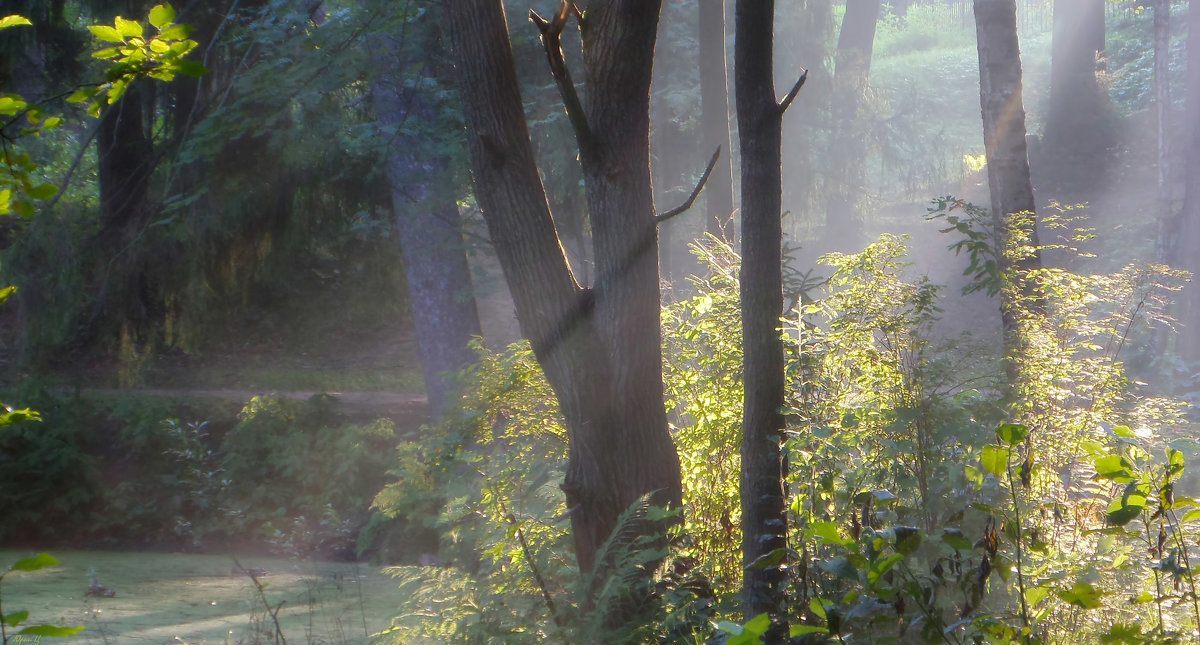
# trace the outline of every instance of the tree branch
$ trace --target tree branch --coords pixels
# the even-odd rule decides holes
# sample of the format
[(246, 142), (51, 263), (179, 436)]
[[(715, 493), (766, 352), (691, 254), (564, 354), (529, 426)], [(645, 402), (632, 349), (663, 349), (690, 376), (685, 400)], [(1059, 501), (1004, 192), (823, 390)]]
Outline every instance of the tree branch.
[(714, 152), (702, 176), (690, 195), (682, 205), (670, 210), (656, 216), (655, 221), (659, 224), (684, 212), (691, 208), (710, 176), (720, 155), (721, 149), (719, 145)]
[(779, 108), (781, 113), (785, 112), (805, 83), (808, 75), (808, 70), (802, 68), (803, 70), (801, 75), (795, 84), (792, 88), (779, 104)]
[(570, 0), (562, 0), (560, 8), (549, 22), (534, 10), (530, 10), (529, 17), (541, 33), (541, 40), (549, 62), (552, 75), (556, 81), (565, 109), (576, 135), (581, 151), (591, 146), (591, 133), (582, 104), (567, 68), (561, 46), (561, 35), (573, 10), (578, 19), (581, 15)]

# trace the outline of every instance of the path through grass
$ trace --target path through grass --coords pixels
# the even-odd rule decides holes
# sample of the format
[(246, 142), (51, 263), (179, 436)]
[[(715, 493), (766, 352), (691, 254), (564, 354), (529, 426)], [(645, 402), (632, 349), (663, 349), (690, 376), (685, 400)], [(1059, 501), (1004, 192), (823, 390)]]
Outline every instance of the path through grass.
[[(6, 577), (0, 590), (5, 613), (28, 609), (31, 623), (87, 626), (83, 632), (63, 642), (95, 645), (189, 643), (273, 643), (273, 624), (249, 576), (231, 574), (231, 556), (54, 551), (62, 566)], [(241, 557), (244, 567), (263, 567), (271, 573), (261, 579), (267, 600), (273, 608), (284, 603), (278, 615), (288, 645), (358, 643), (387, 627), (400, 602), (397, 585), (371, 565)], [(114, 598), (85, 598), (93, 568), (99, 582), (117, 593)], [(0, 564), (5, 568), (31, 552), (0, 550)]]

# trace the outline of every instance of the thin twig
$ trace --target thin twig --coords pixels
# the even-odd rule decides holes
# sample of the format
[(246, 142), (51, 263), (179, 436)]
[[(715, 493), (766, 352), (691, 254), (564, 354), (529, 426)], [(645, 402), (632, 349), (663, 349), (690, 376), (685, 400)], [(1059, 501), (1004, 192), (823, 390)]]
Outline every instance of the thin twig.
[(661, 223), (686, 211), (691, 208), (710, 176), (720, 155), (721, 149), (719, 145), (714, 152), (704, 172), (699, 181), (688, 198), (682, 205), (658, 215), (655, 218), (656, 223)]

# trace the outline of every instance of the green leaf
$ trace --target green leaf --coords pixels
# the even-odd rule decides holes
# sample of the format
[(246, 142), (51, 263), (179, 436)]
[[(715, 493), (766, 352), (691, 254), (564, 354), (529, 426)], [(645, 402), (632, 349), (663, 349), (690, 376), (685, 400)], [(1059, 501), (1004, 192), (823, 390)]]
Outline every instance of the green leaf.
[(923, 533), (918, 527), (898, 526), (893, 529), (895, 537), (895, 547), (898, 552), (905, 555), (910, 555), (918, 549), (923, 539)]
[(1137, 438), (1135, 433), (1128, 426), (1122, 425), (1112, 426), (1112, 434), (1116, 436), (1117, 438), (1133, 440)]
[(1123, 526), (1131, 521), (1141, 513), (1145, 506), (1144, 502), (1145, 498), (1141, 497), (1141, 503), (1138, 503), (1135, 498), (1125, 495), (1121, 497), (1113, 500), (1108, 507), (1107, 518), (1108, 525), (1113, 526)]
[(10, 571), (26, 571), (24, 572), (36, 571), (48, 567), (58, 566), (59, 564), (56, 558), (46, 553), (42, 553), (36, 556), (19, 560), (10, 568)]
[(1036, 586), (1026, 589), (1025, 594), (1026, 603), (1029, 607), (1034, 608), (1051, 593), (1051, 589), (1044, 586)]
[(1101, 598), (1103, 594), (1092, 585), (1085, 582), (1077, 582), (1070, 590), (1060, 590), (1056, 593), (1061, 599), (1070, 604), (1086, 609), (1094, 609), (1102, 606)]
[(117, 31), (124, 36), (132, 38), (141, 38), (143, 35), (143, 27), (139, 22), (125, 19), (118, 15), (115, 19), (115, 26)]
[(716, 623), (716, 628), (731, 635), (736, 636), (741, 635), (744, 631), (743, 627), (733, 622), (725, 620), (721, 620)]
[(105, 42), (124, 43), (125, 38), (116, 28), (103, 25), (88, 26), (88, 30), (98, 39)]
[(15, 627), (28, 618), (29, 612), (26, 610), (21, 610), (5, 616), (0, 616), (0, 623), (10, 627)]
[(787, 548), (778, 548), (756, 558), (753, 562), (746, 566), (744, 570), (751, 571), (756, 571), (776, 567), (785, 559), (787, 552)]
[(1001, 424), (996, 430), (996, 437), (1002, 443), (1010, 447), (1014, 447), (1024, 441), (1030, 431), (1027, 426), (1019, 424)]
[(149, 21), (155, 28), (160, 30), (174, 22), (177, 13), (169, 3), (164, 5), (158, 5), (152, 8), (149, 13)]
[(179, 25), (173, 25), (161, 32), (158, 37), (163, 40), (169, 41), (186, 39), (192, 31), (192, 28), (188, 25), (183, 24)]
[(1105, 633), (1100, 635), (1100, 643), (1107, 645), (1140, 645), (1149, 641), (1143, 634), (1140, 626), (1133, 624), (1116, 623)]
[(821, 598), (815, 597), (810, 600), (809, 607), (813, 614), (822, 619), (827, 619), (827, 614), (824, 602)]
[(93, 98), (100, 90), (99, 88), (92, 87), (88, 88), (81, 88), (66, 98), (66, 101), (70, 103), (79, 103), (87, 101)]
[(32, 22), (28, 19), (19, 15), (8, 15), (0, 19), (0, 30), (1, 30), (16, 26), (25, 25), (32, 26)]
[[(9, 287), (0, 288), (0, 304), (2, 304), (17, 291), (17, 286), (7, 286)], [(8, 191), (0, 191), (0, 202), (3, 202), (5, 195), (2, 194)]]
[(28, 191), (29, 196), (34, 199), (43, 200), (49, 199), (55, 196), (58, 192), (58, 188), (51, 184), (42, 184), (33, 188)]
[(832, 544), (841, 545), (848, 544), (850, 541), (841, 536), (838, 530), (837, 525), (831, 522), (811, 522), (808, 527), (809, 532), (821, 541)]
[(974, 489), (978, 490), (982, 488), (983, 484), (984, 472), (972, 465), (967, 465), (964, 469), (965, 476), (968, 482), (971, 483)]
[(1127, 483), (1133, 480), (1132, 466), (1123, 456), (1117, 455), (1106, 455), (1095, 460), (1095, 468), (1099, 477), (1113, 480), (1120, 483)]
[(1200, 509), (1192, 509), (1183, 515), (1181, 522), (1190, 522), (1195, 520), (1200, 519)]
[(965, 537), (961, 530), (952, 528), (944, 530), (941, 536), (942, 541), (956, 550), (964, 551), (971, 550), (973, 546), (972, 542)]
[(189, 59), (177, 61), (171, 65), (171, 69), (178, 73), (183, 75), (197, 78), (207, 75), (208, 71), (201, 62)]
[(790, 637), (793, 638), (808, 634), (828, 634), (828, 628), (808, 625), (800, 625), (792, 624), (789, 629)]
[(1010, 453), (1009, 448), (1001, 446), (988, 445), (983, 447), (981, 458), (981, 465), (983, 469), (999, 478), (1004, 477), (1007, 471), (1007, 465)]
[(8, 96), (0, 96), (0, 115), (9, 116), (13, 116), (22, 110), (28, 107), (28, 103), (16, 95), (10, 95)]
[(71, 627), (59, 627), (48, 625), (37, 625), (23, 629), (19, 634), (26, 634), (35, 636), (48, 637), (64, 638), (72, 636), (85, 629), (83, 626)]
[(63, 118), (56, 116), (50, 117), (45, 120), (42, 126), (43, 130), (50, 130), (55, 129), (61, 126), (63, 122)]
[(771, 623), (768, 614), (763, 613), (756, 616), (745, 624), (744, 628), (746, 632), (751, 633), (756, 636), (760, 636), (764, 634), (769, 630)]
[(121, 55), (120, 48), (112, 47), (98, 50), (92, 53), (92, 58), (103, 60), (113, 59)]

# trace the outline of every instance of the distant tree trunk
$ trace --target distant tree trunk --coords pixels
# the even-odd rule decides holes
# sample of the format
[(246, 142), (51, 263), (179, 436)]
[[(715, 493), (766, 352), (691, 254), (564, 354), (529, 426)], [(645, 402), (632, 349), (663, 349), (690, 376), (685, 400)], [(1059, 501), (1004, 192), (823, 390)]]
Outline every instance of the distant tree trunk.
[(701, 85), (701, 118), (704, 143), (702, 150), (708, 155), (719, 146), (723, 153), (713, 171), (705, 188), (705, 202), (707, 210), (704, 230), (718, 236), (726, 235), (725, 228), (729, 227), (728, 234), (733, 235), (730, 220), (733, 211), (732, 156), (729, 124), (727, 68), (726, 59), (725, 0), (699, 0), (699, 57)]
[(833, 110), (835, 122), (829, 157), (831, 181), (827, 211), (827, 237), (857, 246), (864, 236), (863, 208), (865, 188), (866, 140), (859, 114), (860, 104), (867, 90), (874, 40), (880, 9), (880, 0), (847, 0), (835, 57), (835, 69)]
[[(656, 0), (619, 0), (584, 5), (583, 48), (587, 93), (581, 102), (561, 66), (555, 70), (578, 139), (593, 233), (595, 287), (581, 288), (570, 271), (555, 230), (531, 147), (501, 3), (497, 0), (451, 0), (446, 3), (468, 133), (476, 195), (516, 305), (521, 326), (558, 397), (569, 435), (569, 460), (564, 485), (578, 561), (583, 571), (608, 567), (609, 562), (597, 562), (597, 550), (611, 534), (621, 513), (645, 494), (656, 504), (679, 506), (683, 497), (679, 462), (667, 426), (661, 375), (660, 310), (655, 222), (649, 170), (649, 90), (659, 4)], [(558, 52), (554, 30), (563, 24), (556, 18), (545, 35), (550, 53)], [(631, 532), (648, 534), (663, 527), (638, 523)]]
[(1107, 166), (1105, 162), (1113, 143), (1110, 100), (1097, 79), (1098, 60), (1102, 60), (1105, 44), (1105, 20), (1103, 0), (1054, 0), (1051, 75), (1051, 93), (1045, 130), (1046, 169), (1050, 185), (1060, 193), (1059, 198), (1069, 202), (1085, 199), (1100, 185)]
[(1170, 56), (1170, 0), (1156, 0), (1154, 7), (1153, 37), (1154, 59), (1154, 81), (1156, 141), (1156, 179), (1157, 223), (1156, 249), (1159, 261), (1170, 262), (1174, 257), (1173, 248), (1177, 231), (1172, 230), (1175, 220), (1171, 212), (1171, 198), (1169, 192), (1169, 161), (1171, 152), (1168, 137), (1170, 106), (1169, 60)]
[[(1022, 77), (1019, 45), (1017, 36), (1015, 0), (974, 0), (980, 73), (980, 97), (992, 218), (998, 244), (1007, 245), (1020, 221), (1014, 214), (1027, 213), (1031, 221), (1024, 222), (1031, 246), (1038, 244), (1034, 198), (1030, 176), (1026, 144), (1025, 114), (1022, 99)], [(1017, 322), (1020, 294), (1007, 291), (1000, 302), (1008, 356), (1012, 356), (1019, 345)], [(1035, 253), (1017, 262), (1012, 262), (1006, 248), (1001, 248), (1000, 270), (1011, 277), (1013, 271), (1026, 272), (1041, 266), (1040, 254)], [(1017, 366), (1009, 361), (1009, 379), (1016, 376)]]
[(742, 264), (740, 273), (744, 359), (743, 378), (745, 395), (743, 418), (741, 491), (744, 577), (743, 584), (744, 617), (748, 619), (765, 612), (771, 616), (772, 626), (765, 640), (770, 643), (787, 642), (788, 632), (785, 597), (787, 579), (782, 560), (774, 566), (750, 566), (767, 554), (786, 549), (787, 520), (784, 484), (785, 466), (781, 448), (785, 423), (781, 412), (785, 394), (784, 355), (779, 323), (783, 310), (782, 275), (781, 151), (783, 114), (795, 90), (780, 103), (776, 99), (773, 81), (774, 0), (738, 0), (736, 8), (735, 91), (741, 159)]
[(427, 133), (439, 131), (438, 106), (427, 88), (438, 86), (432, 63), (417, 67), (418, 60), (433, 60), (441, 47), (433, 24), (435, 14), (428, 14), (407, 24), (410, 30), (392, 37), (382, 36), (367, 40), (381, 73), (372, 86), (375, 111), (381, 125), (397, 129), (388, 150), (387, 171), (397, 235), (404, 261), (413, 319), (431, 414), (439, 420), (451, 405), (456, 373), (477, 360), (469, 348), (471, 338), (480, 334), (480, 325), (466, 255), (450, 159), (444, 155), (450, 144), (431, 139)]
[(1179, 253), (1180, 267), (1193, 273), (1193, 280), (1184, 286), (1180, 299), (1180, 319), (1184, 326), (1178, 343), (1181, 359), (1190, 364), (1200, 362), (1200, 251), (1200, 162), (1200, 4), (1195, 0), (1189, 0), (1187, 54), (1186, 118), (1185, 125), (1187, 148), (1186, 190), (1181, 217), (1179, 243), (1177, 248), (1190, 251)]

